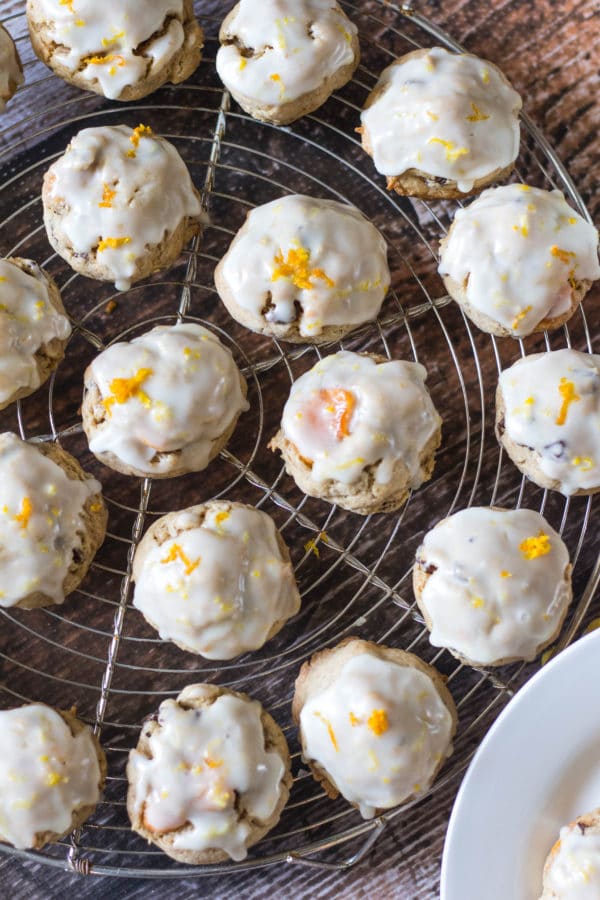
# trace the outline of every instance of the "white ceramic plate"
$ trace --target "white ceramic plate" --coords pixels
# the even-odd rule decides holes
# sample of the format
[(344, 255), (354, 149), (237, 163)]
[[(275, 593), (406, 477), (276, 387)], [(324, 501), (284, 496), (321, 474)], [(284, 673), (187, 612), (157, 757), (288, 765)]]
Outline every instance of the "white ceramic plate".
[(600, 631), (595, 631), (577, 642), (549, 663), (528, 682), (501, 714), (478, 749), (465, 776), (454, 806), (445, 843), (441, 879), (441, 900), (538, 900), (541, 891), (543, 863), (562, 825), (600, 805)]

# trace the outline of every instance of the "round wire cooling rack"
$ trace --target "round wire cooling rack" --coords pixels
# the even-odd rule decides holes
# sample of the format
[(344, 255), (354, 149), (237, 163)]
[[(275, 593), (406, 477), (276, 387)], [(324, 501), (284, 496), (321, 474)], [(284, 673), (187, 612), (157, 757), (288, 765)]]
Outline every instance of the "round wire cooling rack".
[[(205, 55), (197, 73), (184, 85), (166, 87), (144, 101), (119, 106), (63, 85), (33, 58), (22, 13), (6, 20), (25, 61), (26, 83), (12, 103), (28, 111), (0, 135), (1, 253), (35, 258), (57, 279), (74, 328), (64, 361), (44, 389), (1, 415), (1, 426), (34, 441), (57, 439), (103, 482), (109, 509), (109, 535), (82, 587), (61, 606), (32, 611), (2, 610), (0, 653), (4, 706), (38, 699), (59, 707), (72, 707), (101, 734), (109, 771), (104, 797), (90, 821), (66, 838), (37, 852), (0, 850), (86, 874), (181, 878), (253, 868), (284, 861), (342, 869), (360, 860), (399, 812), (408, 823), (417, 799), (367, 823), (342, 800), (330, 802), (303, 767), (289, 710), (294, 679), (303, 659), (351, 633), (416, 652), (446, 675), (461, 717), (453, 755), (429, 794), (463, 771), (484, 731), (536, 665), (477, 671), (432, 648), (410, 590), (411, 561), (425, 531), (451, 511), (475, 503), (538, 508), (562, 534), (572, 554), (576, 600), (558, 646), (563, 647), (578, 633), (588, 614), (600, 576), (597, 536), (591, 526), (592, 498), (566, 498), (542, 491), (521, 477), (499, 448), (493, 434), (493, 395), (498, 373), (519, 354), (568, 345), (592, 351), (591, 335), (583, 308), (562, 331), (521, 341), (501, 341), (477, 332), (445, 294), (436, 272), (436, 245), (451, 220), (454, 204), (415, 201), (388, 193), (354, 134), (361, 108), (383, 66), (406, 51), (435, 42), (460, 50), (448, 36), (412, 10), (379, 0), (341, 3), (360, 28), (363, 59), (354, 79), (322, 108), (286, 129), (258, 123), (234, 108), (215, 74), (217, 20), (200, 16), (206, 31)], [(278, 827), (241, 862), (189, 868), (174, 862), (130, 831), (125, 806), (125, 763), (145, 716), (188, 683), (205, 680), (249, 692), (271, 711), (289, 738), (295, 783)], [(323, 354), (340, 346), (418, 360), (428, 368), (430, 393), (445, 422), (434, 476), (398, 513), (361, 518), (300, 494), (266, 444), (276, 429), (291, 382)], [(290, 547), (304, 603), (298, 617), (261, 650), (218, 667), (158, 639), (130, 603), (132, 555), (147, 525), (164, 512), (221, 496), (250, 503), (272, 514)], [(230, 319), (216, 296), (211, 273), (251, 207), (295, 191), (355, 203), (387, 237), (393, 285), (378, 321), (357, 331), (340, 345), (290, 347), (244, 330)], [(195, 320), (216, 332), (229, 347), (249, 382), (250, 411), (243, 416), (229, 445), (204, 473), (158, 482), (128, 478), (105, 469), (89, 454), (78, 417), (83, 371), (96, 352), (114, 341), (131, 338), (158, 323)], [(202, 193), (205, 227), (174, 268), (122, 294), (74, 274), (49, 248), (42, 223), (40, 189), (43, 173), (77, 131), (90, 125), (146, 122), (178, 147)], [(583, 216), (590, 218), (573, 182), (538, 129), (523, 115), (523, 139), (515, 178), (562, 189)], [(332, 861), (314, 859), (315, 853), (336, 848), (343, 854)]]

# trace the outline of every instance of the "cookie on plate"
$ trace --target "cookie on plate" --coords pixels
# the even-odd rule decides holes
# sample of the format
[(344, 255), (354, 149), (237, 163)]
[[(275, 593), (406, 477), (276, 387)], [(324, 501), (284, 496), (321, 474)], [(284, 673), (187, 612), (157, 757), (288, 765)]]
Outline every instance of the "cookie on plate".
[(72, 711), (57, 710), (42, 703), (33, 703), (0, 712), (0, 752), (2, 760), (0, 771), (0, 839), (19, 849), (31, 848), (40, 849), (48, 843), (58, 840), (85, 822), (94, 811), (103, 789), (106, 776), (106, 759), (98, 740), (89, 727), (79, 720)]
[(539, 900), (596, 900), (600, 895), (600, 808), (579, 817), (569, 824), (560, 829), (559, 838), (552, 848), (546, 860), (543, 873), (543, 890)]
[(85, 372), (82, 411), (83, 425), (92, 453), (103, 463), (116, 471), (141, 477), (167, 478), (204, 469), (226, 444), (234, 431), (240, 413), (249, 408), (246, 401), (247, 385), (230, 352), (213, 333), (196, 323), (186, 322), (171, 326), (159, 326), (129, 342), (116, 342), (98, 355)]
[(4, 111), (7, 103), (13, 96), (18, 88), (24, 81), (22, 64), (14, 40), (0, 22), (0, 112)]
[(161, 638), (174, 641), (179, 647), (210, 659), (229, 659), (260, 647), (280, 630), (289, 618), (297, 613), (300, 607), (300, 599), (288, 550), (272, 519), (264, 512), (247, 505), (225, 501), (211, 502), (168, 514), (157, 520), (145, 534), (136, 551), (133, 563), (134, 594), (133, 604), (159, 633)]
[(539, 513), (528, 509), (504, 509), (484, 507), (473, 507), (458, 512), (443, 520), (427, 533), (417, 552), (413, 576), (415, 596), (428, 628), (432, 645), (446, 648), (462, 661), (475, 666), (494, 666), (521, 660), (531, 661), (558, 636), (572, 597), (571, 584), (571, 568), (568, 551), (560, 536)]
[(519, 150), (519, 113), (522, 99), (494, 64), (470, 54), (451, 53), (440, 47), (411, 51), (385, 69), (367, 100), (361, 116), (362, 146), (373, 158), (377, 171), (387, 177), (388, 188), (400, 194), (430, 199), (459, 198), (478, 191), (492, 182), (505, 179), (511, 171)]
[(430, 478), (434, 467), (434, 454), (441, 441), (441, 421), (425, 385), (426, 371), (421, 364), (396, 360), (374, 355), (341, 351), (324, 358), (294, 382), (284, 409), (280, 429), (269, 444), (270, 449), (281, 451), (288, 472), (302, 491), (363, 515), (394, 510), (404, 504), (410, 491)]
[(143, 727), (137, 748), (131, 751), (127, 768), (128, 783), (127, 810), (134, 830), (176, 860), (190, 864), (209, 864), (245, 858), (249, 847), (261, 840), (277, 823), (287, 800), (292, 780), (288, 747), (280, 728), (260, 704), (247, 696), (215, 685), (195, 684), (185, 688), (177, 698), (163, 701), (156, 716), (151, 717)]
[(508, 455), (523, 474), (542, 488), (560, 491), (564, 496), (593, 494), (600, 490), (600, 355), (583, 353), (570, 348), (525, 356), (501, 373), (496, 394), (496, 435)]
[(77, 272), (102, 281), (114, 281), (118, 290), (127, 290), (131, 284), (173, 264), (187, 241), (199, 230), (201, 205), (187, 168), (175, 147), (142, 124), (134, 129), (121, 125), (84, 129), (73, 138), (63, 155), (45, 173), (42, 193), (45, 226), (50, 244)]
[(299, 727), (303, 758), (309, 765), (314, 777), (332, 800), (340, 794), (367, 818), (426, 792), (446, 759), (451, 753), (457, 718), (454, 702), (440, 674), (413, 654), (352, 637), (332, 648), (317, 652), (302, 668), (296, 682), (292, 708), (294, 720)]
[(203, 33), (193, 13), (193, 0), (154, 0), (140, 4), (138, 0), (104, 0), (27, 0), (27, 16), (31, 40), (37, 56), (64, 80), (85, 90), (93, 91), (112, 100), (130, 101), (145, 97), (167, 82), (177, 84), (188, 78), (200, 63)]
[(220, 296), (233, 318), (251, 330), (291, 342), (317, 343), (341, 339), (344, 335), (378, 315), (390, 283), (386, 244), (381, 234), (356, 208), (334, 201), (299, 195), (288, 195), (252, 210), (215, 271), (215, 282)]
[(0, 436), (0, 481), (2, 488), (0, 511), (1, 578), (0, 607), (19, 607), (28, 609), (63, 603), (66, 596), (79, 586), (105, 537), (107, 513), (101, 494), (101, 485), (82, 470), (77, 460), (55, 443), (26, 443), (10, 432)]
[(281, 125), (288, 124), (320, 107), (334, 91), (350, 80), (359, 63), (360, 53), (356, 27), (346, 16), (335, 0), (241, 0), (228, 15), (221, 26), (219, 37), (221, 44), (216, 61), (218, 74), (230, 92), (244, 110), (257, 119)]

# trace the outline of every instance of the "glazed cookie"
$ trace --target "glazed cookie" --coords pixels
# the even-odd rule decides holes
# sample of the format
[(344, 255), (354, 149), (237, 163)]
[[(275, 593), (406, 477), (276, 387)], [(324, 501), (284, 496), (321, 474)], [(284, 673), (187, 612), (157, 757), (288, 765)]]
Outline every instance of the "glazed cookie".
[(544, 866), (543, 879), (543, 890), (540, 900), (597, 900), (600, 895), (600, 809), (596, 809), (561, 828), (559, 838), (552, 848)]
[(288, 341), (314, 343), (341, 339), (344, 335), (378, 315), (390, 283), (385, 241), (375, 227), (354, 207), (336, 202), (299, 195), (288, 195), (252, 210), (215, 271), (215, 282), (220, 296), (233, 318), (251, 330)]
[(7, 30), (0, 24), (0, 113), (4, 111), (6, 104), (13, 96), (18, 88), (24, 81), (22, 64), (14, 42)]
[(284, 409), (280, 429), (269, 445), (270, 449), (281, 451), (287, 471), (302, 491), (363, 515), (397, 509), (405, 502), (410, 491), (430, 478), (434, 467), (434, 454), (441, 441), (441, 421), (425, 386), (426, 370), (419, 364), (346, 351), (340, 351), (319, 361), (314, 367), (295, 381)]
[(63, 306), (59, 290), (52, 278), (40, 269), (34, 261), (16, 258), (0, 259), (0, 409), (4, 409), (11, 403), (32, 393), (45, 382), (64, 357), (64, 348), (71, 333), (71, 327)]
[(299, 611), (300, 601), (288, 550), (272, 519), (264, 512), (239, 503), (213, 501), (163, 516), (152, 525), (137, 548), (133, 564), (133, 577), (136, 584), (133, 603), (164, 639), (172, 640), (181, 648), (211, 659), (229, 659), (260, 647), (280, 630), (289, 618)]
[(598, 234), (595, 228), (572, 209), (559, 191), (548, 192), (519, 183), (487, 190), (468, 207), (457, 211), (448, 235), (441, 241), (439, 270), (449, 294), (480, 329), (496, 335), (520, 338), (535, 332), (558, 328), (569, 319), (587, 292), (593, 280), (600, 277), (598, 258)]
[(571, 599), (571, 568), (567, 549), (561, 538), (538, 512), (527, 509), (511, 510), (473, 506), (443, 520), (427, 533), (417, 555), (413, 576), (415, 596), (428, 628), (432, 645), (449, 649), (456, 657), (470, 665), (499, 665), (519, 660), (531, 661), (558, 636)]
[(123, 125), (84, 129), (75, 136), (64, 153), (46, 172), (43, 185), (44, 222), (50, 244), (77, 272), (102, 281), (114, 281), (118, 290), (127, 290), (131, 284), (173, 264), (187, 241), (199, 228), (201, 209), (200, 199), (185, 165), (175, 147), (142, 124), (133, 130)]
[(20, 849), (31, 848), (38, 849), (62, 837), (85, 822), (94, 811), (104, 786), (106, 775), (106, 759), (98, 740), (89, 727), (75, 717), (74, 713), (55, 709), (40, 703), (32, 703), (21, 707), (0, 712), (0, 753), (3, 763), (0, 769), (0, 839)]
[(27, 0), (27, 15), (32, 45), (38, 57), (65, 81), (113, 100), (135, 100), (146, 96), (167, 82), (180, 83), (191, 75), (200, 62), (203, 33), (194, 16), (192, 0), (154, 0), (140, 4), (138, 0), (60, 0)]
[(346, 16), (335, 0), (241, 0), (223, 21), (219, 36), (221, 44), (216, 61), (218, 74), (230, 92), (244, 110), (257, 119), (281, 125), (288, 124), (320, 107), (334, 91), (350, 80), (359, 63), (360, 53), (356, 27)]
[(362, 146), (373, 158), (377, 171), (386, 176), (388, 188), (400, 194), (430, 199), (459, 198), (478, 191), (492, 182), (506, 178), (512, 169), (519, 149), (519, 128), (518, 115), (522, 104), (519, 96), (499, 69), (491, 63), (470, 54), (451, 53), (440, 47), (412, 51), (384, 70), (375, 88), (369, 96), (361, 117)]
[(451, 753), (457, 718), (454, 702), (439, 673), (413, 654), (356, 638), (348, 638), (336, 647), (317, 652), (302, 668), (296, 682), (292, 711), (294, 720), (299, 727), (303, 757), (329, 797), (336, 798), (340, 794), (367, 819), (412, 797), (417, 797), (427, 791), (445, 760)]
[(107, 513), (101, 494), (101, 485), (82, 470), (77, 461), (56, 443), (29, 444), (19, 439), (15, 434), (5, 433), (0, 436), (0, 483), (3, 487), (0, 509), (0, 568), (1, 576), (0, 607), (20, 607), (28, 609), (63, 603), (66, 596), (75, 590), (83, 579), (105, 536)]
[(159, 326), (129, 342), (121, 342), (111, 345), (98, 356), (86, 370), (82, 411), (83, 425), (92, 453), (106, 465), (117, 471), (142, 477), (164, 478), (202, 470), (223, 448), (233, 433), (240, 413), (249, 408), (246, 398), (247, 386), (229, 351), (212, 332), (194, 323), (187, 322), (171, 326)]
[(157, 714), (144, 725), (137, 748), (130, 753), (127, 774), (129, 785), (127, 808), (133, 829), (176, 860), (190, 864), (212, 864), (232, 859), (239, 861), (246, 857), (248, 848), (256, 843), (277, 824), (288, 797), (291, 784), (290, 759), (286, 740), (279, 727), (258, 702), (245, 695), (209, 684), (195, 684), (185, 688), (177, 698), (163, 701)]
[(526, 356), (501, 373), (496, 396), (496, 433), (499, 441), (520, 471), (542, 488), (559, 491), (566, 496), (577, 494), (593, 494), (600, 490), (600, 356), (566, 349)]

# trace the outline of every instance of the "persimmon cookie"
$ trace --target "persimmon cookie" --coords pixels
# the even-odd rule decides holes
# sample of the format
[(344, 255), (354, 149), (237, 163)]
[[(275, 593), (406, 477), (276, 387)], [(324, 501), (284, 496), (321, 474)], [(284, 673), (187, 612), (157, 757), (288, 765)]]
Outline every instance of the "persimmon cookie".
[(225, 445), (233, 433), (240, 413), (250, 408), (246, 401), (247, 385), (230, 352), (212, 332), (197, 324), (187, 322), (171, 326), (159, 326), (129, 342), (115, 343), (102, 352), (88, 367), (84, 375), (83, 425), (92, 453), (106, 465), (117, 471), (142, 477), (164, 478), (203, 470)]
[(176, 699), (163, 700), (157, 714), (145, 723), (136, 749), (130, 752), (127, 773), (128, 782), (127, 809), (134, 830), (176, 860), (190, 864), (209, 864), (245, 858), (249, 847), (261, 840), (277, 823), (287, 800), (292, 781), (287, 743), (281, 729), (258, 702), (243, 694), (210, 684), (195, 684), (187, 686)]
[(0, 769), (0, 839), (19, 849), (33, 848), (38, 849), (61, 838), (85, 822), (94, 811), (105, 783), (107, 766), (104, 753), (93, 731), (70, 711), (57, 710), (40, 702), (0, 712), (0, 753), (3, 763)]
[(440, 47), (411, 51), (385, 69), (367, 100), (361, 118), (362, 144), (367, 153), (372, 156), (377, 171), (387, 177), (388, 188), (400, 194), (430, 199), (458, 198), (480, 190), (492, 182), (505, 179), (512, 169), (519, 150), (519, 113), (523, 102), (501, 71), (494, 64), (470, 54), (451, 53)]
[(0, 507), (0, 568), (1, 578), (0, 607), (34, 608), (63, 603), (66, 596), (79, 586), (105, 536), (107, 513), (101, 494), (101, 485), (83, 471), (75, 459), (55, 443), (28, 444), (12, 433), (0, 434), (0, 483), (2, 487), (2, 499)]
[(18, 88), (24, 81), (22, 64), (14, 42), (7, 30), (0, 23), (0, 113), (4, 111), (7, 103), (13, 96)]
[(175, 147), (143, 124), (134, 129), (121, 125), (84, 129), (73, 138), (63, 155), (51, 165), (44, 177), (42, 195), (45, 225), (50, 244), (77, 272), (102, 281), (114, 281), (118, 290), (127, 290), (131, 284), (173, 264), (186, 242), (199, 230), (201, 205), (187, 168)]
[(215, 271), (215, 282), (220, 296), (233, 318), (249, 329), (287, 341), (313, 343), (336, 340), (378, 315), (390, 283), (385, 240), (377, 230), (356, 208), (338, 202), (299, 195), (288, 195), (252, 210)]
[(293, 718), (299, 728), (303, 757), (329, 797), (334, 799), (340, 794), (368, 819), (428, 790), (445, 760), (452, 752), (452, 740), (456, 729), (457, 715), (452, 697), (439, 673), (413, 654), (352, 637), (332, 648), (319, 651), (303, 665), (296, 682), (292, 708)]
[(543, 889), (539, 900), (596, 900), (600, 895), (600, 808), (597, 808), (561, 828), (558, 839), (553, 846), (546, 860), (543, 872)]
[(167, 82), (180, 83), (191, 75), (200, 63), (203, 33), (193, 13), (193, 0), (154, 0), (141, 3), (136, 0), (27, 0), (27, 16), (31, 40), (37, 56), (62, 79), (85, 90), (93, 91), (110, 99), (125, 101), (139, 99), (151, 93)]
[(269, 444), (270, 449), (281, 451), (287, 471), (302, 491), (363, 515), (394, 510), (404, 504), (410, 491), (430, 479), (434, 466), (434, 454), (441, 441), (441, 420), (425, 386), (426, 370), (420, 364), (346, 351), (341, 351), (323, 359), (294, 382), (284, 409), (280, 429)]
[(350, 80), (359, 63), (360, 53), (356, 27), (346, 16), (335, 0), (241, 0), (228, 15), (221, 26), (219, 37), (221, 44), (216, 61), (219, 76), (241, 107), (255, 118), (276, 124), (288, 124), (320, 107), (334, 91)]

